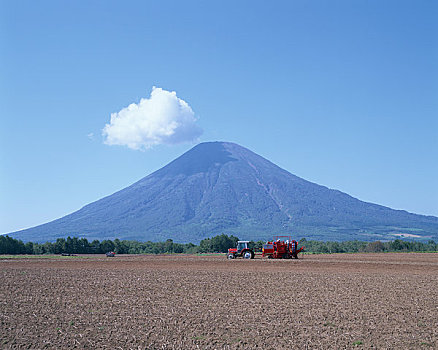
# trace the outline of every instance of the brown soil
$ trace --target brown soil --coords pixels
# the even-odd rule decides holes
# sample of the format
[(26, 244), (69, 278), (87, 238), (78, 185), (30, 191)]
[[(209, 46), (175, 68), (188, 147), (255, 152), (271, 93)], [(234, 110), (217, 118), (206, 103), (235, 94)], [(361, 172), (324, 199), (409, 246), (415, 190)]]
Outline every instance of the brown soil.
[(309, 349), (438, 349), (438, 254), (413, 254), (354, 254), (306, 255), (301, 260), (227, 260), (225, 256), (117, 256), (113, 258), (90, 256), (54, 258), (0, 259), (0, 348), (63, 349), (69, 348), (148, 349)]

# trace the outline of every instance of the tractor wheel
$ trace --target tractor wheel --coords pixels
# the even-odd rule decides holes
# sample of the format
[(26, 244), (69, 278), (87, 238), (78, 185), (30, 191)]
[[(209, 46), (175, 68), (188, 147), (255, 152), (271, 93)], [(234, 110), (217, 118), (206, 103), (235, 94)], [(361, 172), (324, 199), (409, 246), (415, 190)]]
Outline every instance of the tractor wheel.
[(229, 253), (227, 257), (229, 258), (227, 259), (234, 259), (235, 258), (234, 254), (230, 253), (230, 255)]
[(243, 257), (245, 259), (253, 259), (254, 257), (254, 253), (252, 251), (248, 250), (244, 252)]

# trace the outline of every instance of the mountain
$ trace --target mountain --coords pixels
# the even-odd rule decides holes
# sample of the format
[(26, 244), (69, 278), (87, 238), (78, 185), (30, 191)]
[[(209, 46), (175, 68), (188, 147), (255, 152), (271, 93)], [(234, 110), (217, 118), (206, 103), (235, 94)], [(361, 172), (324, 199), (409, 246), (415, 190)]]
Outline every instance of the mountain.
[(124, 189), (88, 205), (69, 215), (45, 224), (10, 234), (22, 240), (39, 242), (52, 241), (59, 237), (78, 236), (90, 239), (122, 239), (162, 241), (170, 238), (178, 242), (198, 242), (202, 239), (223, 233), (235, 235), (242, 239), (267, 239), (276, 234), (291, 234), (296, 238), (327, 240), (379, 240), (392, 239), (403, 236), (421, 239), (436, 239), (438, 235), (438, 217), (413, 214), (361, 201), (341, 192), (309, 182), (290, 173), (247, 149), (236, 144), (223, 142), (210, 142), (199, 144), (166, 166)]

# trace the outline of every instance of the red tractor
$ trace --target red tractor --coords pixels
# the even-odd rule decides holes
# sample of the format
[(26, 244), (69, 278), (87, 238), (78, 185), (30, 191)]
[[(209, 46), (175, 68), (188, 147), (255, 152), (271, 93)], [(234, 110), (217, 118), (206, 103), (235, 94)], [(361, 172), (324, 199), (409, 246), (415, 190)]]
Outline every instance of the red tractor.
[(249, 241), (238, 241), (237, 243), (237, 247), (235, 248), (229, 248), (228, 251), (228, 259), (234, 259), (240, 257), (244, 258), (245, 259), (253, 259), (254, 257), (254, 252), (253, 250), (249, 248)]
[(298, 248), (298, 244), (296, 240), (291, 240), (291, 236), (275, 236), (273, 241), (269, 241), (263, 246), (262, 253), (262, 257), (266, 257), (276, 259), (289, 259), (293, 258), (298, 259), (298, 253), (302, 252), (305, 248), (304, 247)]

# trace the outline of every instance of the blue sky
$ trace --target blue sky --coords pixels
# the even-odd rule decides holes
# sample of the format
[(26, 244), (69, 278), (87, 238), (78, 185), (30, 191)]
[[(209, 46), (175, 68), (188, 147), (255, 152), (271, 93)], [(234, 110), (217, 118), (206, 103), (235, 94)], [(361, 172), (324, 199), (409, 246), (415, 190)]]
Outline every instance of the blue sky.
[(193, 1), (0, 1), (0, 232), (8, 232), (40, 224), (60, 217), (127, 186), (163, 166), (193, 146), (194, 142), (181, 144), (159, 143), (145, 150), (135, 150), (126, 146), (105, 144), (102, 132), (112, 113), (118, 113), (131, 104), (150, 97), (153, 86), (172, 91), (192, 108), (196, 125), (204, 131), (198, 141), (229, 141), (241, 144), (300, 177), (347, 193), (359, 199), (421, 214), (438, 215), (438, 4), (433, 1), (347, 1), (340, 1)]

